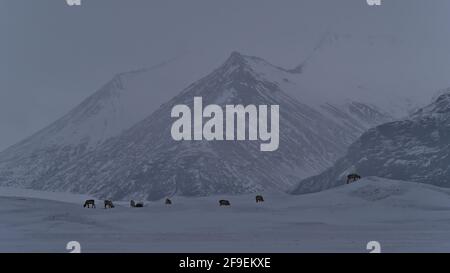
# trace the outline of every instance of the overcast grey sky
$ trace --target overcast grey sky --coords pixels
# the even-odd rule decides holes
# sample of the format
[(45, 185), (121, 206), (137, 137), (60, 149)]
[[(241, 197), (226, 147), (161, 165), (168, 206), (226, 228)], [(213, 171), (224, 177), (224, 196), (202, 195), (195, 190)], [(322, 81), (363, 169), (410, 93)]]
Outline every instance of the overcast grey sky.
[(450, 57), (450, 0), (383, 0), (382, 7), (369, 7), (364, 0), (141, 0), (83, 0), (82, 7), (68, 7), (64, 0), (0, 0), (0, 149), (15, 143), (58, 118), (105, 83), (116, 73), (153, 65), (187, 52), (209, 51), (211, 58), (207, 61), (219, 65), (231, 51), (237, 50), (250, 55), (260, 56), (280, 66), (292, 67), (300, 63), (325, 32), (332, 31), (355, 33), (366, 33), (395, 36), (405, 41), (408, 47), (419, 47), (432, 58)]

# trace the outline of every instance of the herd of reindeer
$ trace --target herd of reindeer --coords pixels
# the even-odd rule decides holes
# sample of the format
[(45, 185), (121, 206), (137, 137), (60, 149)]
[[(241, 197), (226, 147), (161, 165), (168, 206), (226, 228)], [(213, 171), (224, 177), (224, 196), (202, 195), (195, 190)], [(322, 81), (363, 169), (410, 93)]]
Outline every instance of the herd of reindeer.
[[(357, 174), (353, 173), (354, 174), (349, 174), (347, 177), (347, 183), (345, 184), (351, 184), (349, 183), (355, 182), (361, 179), (361, 176)], [(95, 202), (96, 201), (92, 199), (90, 200), (86, 200), (84, 204), (85, 209), (86, 208), (96, 208)], [(135, 202), (134, 200), (130, 200), (130, 207), (135, 208), (140, 208), (144, 207), (144, 203), (142, 202)], [(115, 207), (112, 201), (110, 200), (105, 200), (104, 203), (104, 208), (106, 209)], [(231, 206), (231, 204), (229, 200), (219, 200), (219, 206)], [(264, 202), (264, 200), (263, 196), (259, 195), (258, 195), (254, 198), (256, 199), (256, 203)], [(167, 205), (171, 205), (172, 201), (168, 198), (166, 198), (165, 203)]]
[[(96, 208), (95, 202), (96, 201), (92, 199), (90, 200), (86, 200), (83, 207), (86, 208)], [(135, 208), (140, 208), (144, 207), (144, 203), (142, 202), (135, 202), (134, 200), (130, 200), (130, 207)], [(104, 207), (105, 209), (112, 208), (116, 208), (111, 200), (105, 200), (104, 203)], [(229, 200), (219, 200), (219, 206), (231, 206), (231, 204)], [(264, 200), (263, 196), (259, 195), (257, 195), (255, 199), (256, 199), (256, 203), (264, 202)], [(171, 201), (168, 197), (165, 201), (166, 206), (167, 205), (171, 205), (172, 203), (172, 199)]]

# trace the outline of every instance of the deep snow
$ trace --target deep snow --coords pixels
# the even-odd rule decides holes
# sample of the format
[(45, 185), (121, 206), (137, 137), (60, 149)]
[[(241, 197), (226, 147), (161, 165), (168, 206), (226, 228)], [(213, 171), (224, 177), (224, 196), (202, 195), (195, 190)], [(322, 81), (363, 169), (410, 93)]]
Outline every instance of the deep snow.
[[(450, 252), (450, 190), (428, 185), (369, 177), (355, 183), (318, 193), (296, 196), (281, 194), (263, 194), (267, 202), (255, 204), (254, 195), (236, 196), (216, 196), (201, 198), (173, 198), (173, 206), (166, 206), (163, 201), (149, 202), (143, 209), (131, 208), (125, 203), (116, 204), (116, 209), (103, 210), (101, 201), (97, 200), (97, 209), (83, 209), (82, 204), (87, 196), (62, 193), (49, 193), (0, 187), (0, 252), (68, 252), (65, 245), (70, 241), (80, 241), (83, 252), (368, 252), (365, 245), (370, 241), (380, 241), (383, 252)], [(231, 200), (231, 207), (218, 207), (218, 199)]]

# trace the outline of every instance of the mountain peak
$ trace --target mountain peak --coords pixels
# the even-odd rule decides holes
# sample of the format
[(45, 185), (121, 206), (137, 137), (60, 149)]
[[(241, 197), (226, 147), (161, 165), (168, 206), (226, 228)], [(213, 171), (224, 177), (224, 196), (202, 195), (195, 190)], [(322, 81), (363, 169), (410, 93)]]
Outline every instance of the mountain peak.
[(261, 72), (262, 71), (269, 72), (280, 71), (288, 73), (293, 73), (293, 71), (288, 70), (278, 66), (274, 65), (262, 58), (254, 56), (244, 55), (237, 51), (233, 51), (222, 67), (226, 70), (233, 71), (237, 69), (243, 71), (249, 71), (253, 72), (257, 71)]
[(447, 90), (447, 91), (438, 96), (431, 104), (419, 110), (415, 113), (414, 112), (413, 117), (418, 117), (440, 114), (446, 114), (450, 113), (450, 90)]
[(230, 55), (230, 58), (244, 58), (244, 55), (237, 51), (233, 51)]
[(446, 93), (441, 95), (436, 99), (436, 103), (449, 102), (450, 102), (450, 91), (449, 89), (449, 93)]
[(243, 66), (247, 64), (248, 64), (247, 59), (250, 58), (236, 51), (233, 51), (228, 58), (225, 63), (226, 66)]

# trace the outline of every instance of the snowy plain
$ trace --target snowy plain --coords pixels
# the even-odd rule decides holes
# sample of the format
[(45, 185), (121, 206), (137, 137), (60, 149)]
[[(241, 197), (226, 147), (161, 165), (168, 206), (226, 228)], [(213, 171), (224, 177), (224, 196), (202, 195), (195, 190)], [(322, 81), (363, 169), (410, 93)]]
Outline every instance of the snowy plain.
[[(104, 210), (102, 201), (97, 199), (97, 209), (82, 208), (82, 203), (89, 197), (67, 193), (52, 193), (10, 188), (0, 188), (0, 252), (68, 252), (65, 245), (70, 241), (79, 241), (83, 252), (188, 252), (192, 253), (207, 252), (282, 252), (369, 252), (366, 248), (368, 241), (380, 241), (382, 252), (450, 252), (450, 190), (422, 184), (369, 177), (352, 184), (317, 193), (297, 196), (278, 193), (264, 193), (265, 203), (255, 204), (255, 195), (231, 196), (213, 196), (197, 198), (174, 197), (170, 206), (164, 204), (164, 200), (146, 203), (144, 208), (130, 208), (128, 202), (116, 202), (116, 208)], [(229, 199), (231, 207), (218, 207), (218, 199)]]

